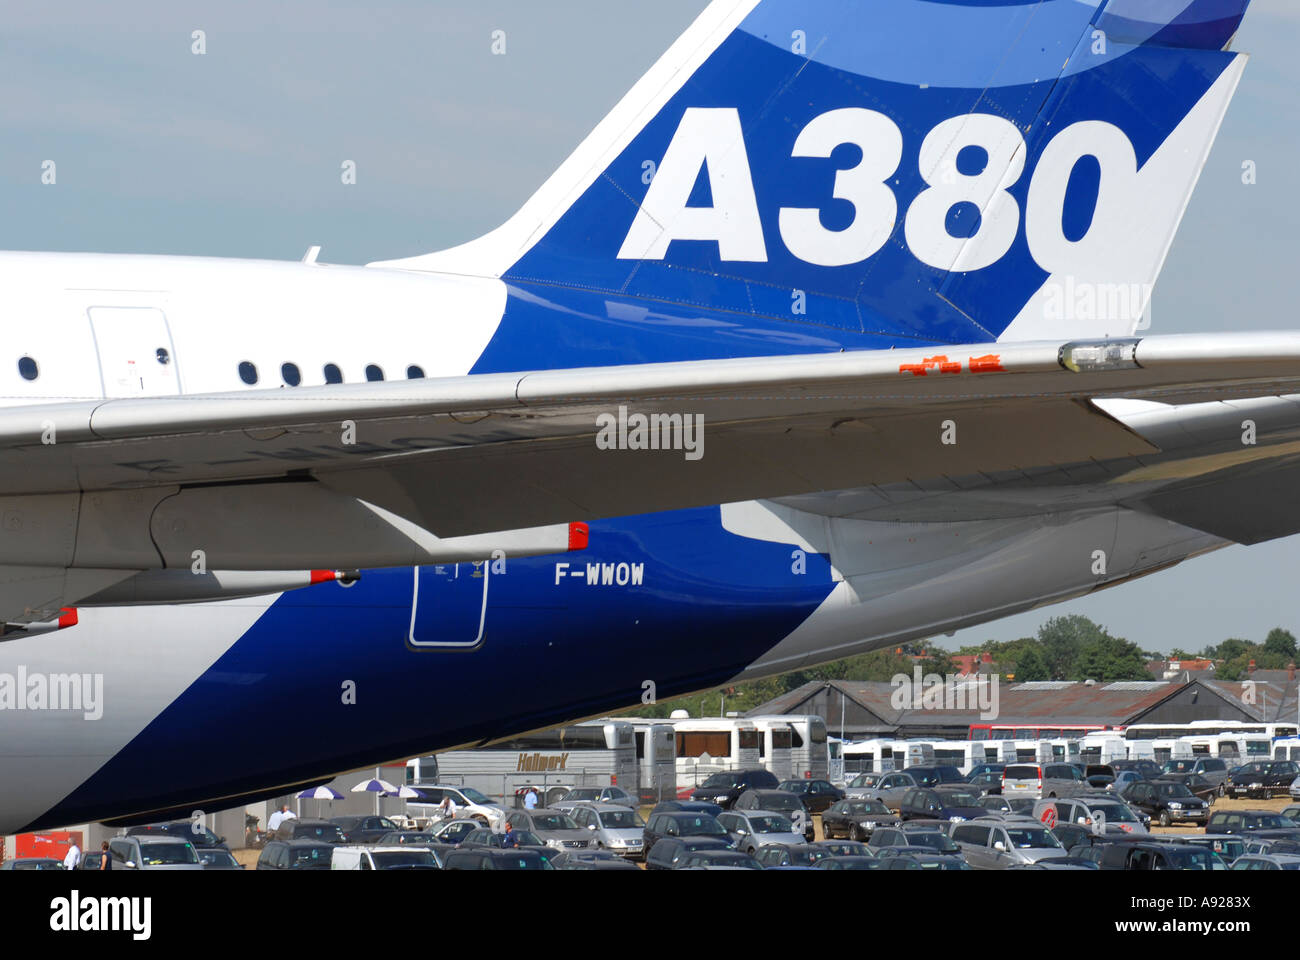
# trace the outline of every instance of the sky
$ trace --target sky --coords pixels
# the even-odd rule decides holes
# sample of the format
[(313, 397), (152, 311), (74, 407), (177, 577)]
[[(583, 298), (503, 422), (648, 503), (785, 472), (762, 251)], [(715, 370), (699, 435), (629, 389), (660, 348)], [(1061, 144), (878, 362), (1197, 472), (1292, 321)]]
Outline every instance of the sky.
[[(147, 0), (124, 4), (69, 0), (58, 4), (9, 5), (0, 37), (0, 249), (154, 253), (294, 259), (318, 243), (322, 262), (357, 263), (424, 253), (471, 239), (505, 221), (707, 4), (704, 0), (656, 0), (652, 4), (583, 0), (541, 5), (534, 0), (379, 0), (370, 3)], [(1255, 0), (1233, 48), (1253, 55), (1154, 295), (1149, 334), (1300, 327), (1293, 290), (1300, 141), (1300, 5), (1293, 0)], [(1083, 613), (1146, 649), (1199, 648), (1232, 635), (1259, 640), (1275, 624), (1300, 632), (1300, 537), (1249, 548), (1232, 547), (1125, 587), (970, 630), (940, 641), (945, 646), (1030, 635), (1051, 615)], [(339, 172), (348, 160), (355, 164), (356, 184), (343, 186)], [(55, 184), (41, 184), (43, 163), (54, 160)], [(505, 53), (493, 53), (494, 31), (504, 31)], [(1245, 162), (1254, 163), (1256, 183), (1241, 182)], [(204, 54), (194, 54), (194, 31), (203, 31)]]

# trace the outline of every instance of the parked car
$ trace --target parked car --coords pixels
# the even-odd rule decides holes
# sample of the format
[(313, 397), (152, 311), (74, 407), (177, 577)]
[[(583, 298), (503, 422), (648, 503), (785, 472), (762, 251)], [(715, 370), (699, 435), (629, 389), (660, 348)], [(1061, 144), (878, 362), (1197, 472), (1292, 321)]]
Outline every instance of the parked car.
[(817, 869), (830, 870), (878, 870), (882, 868), (881, 860), (873, 856), (846, 856), (827, 858), (819, 861), (813, 866)]
[(436, 841), (454, 845), (459, 844), (467, 836), (476, 830), (484, 828), (478, 819), (461, 819), (445, 820), (433, 825), (429, 832), (430, 837)]
[(1175, 758), (1168, 761), (1162, 766), (1161, 777), (1178, 776), (1188, 774), (1196, 774), (1215, 784), (1219, 797), (1225, 794), (1224, 782), (1228, 775), (1229, 769), (1226, 762), (1218, 757)]
[(1084, 772), (1084, 779), (1090, 788), (1097, 789), (1106, 789), (1114, 783), (1116, 778), (1116, 770), (1108, 764), (1085, 765)]
[[(506, 840), (506, 832), (478, 826), (474, 831), (466, 835), (457, 846), (470, 847), (489, 847), (497, 849), (538, 848), (551, 849), (553, 847), (531, 830), (511, 828), (509, 841)], [(586, 848), (554, 848), (558, 849), (588, 849)]]
[(814, 844), (828, 850), (832, 856), (840, 857), (847, 856), (873, 856), (867, 845), (863, 842), (848, 840), (822, 839)]
[(1007, 797), (1002, 796), (1000, 790), (997, 794), (987, 794), (981, 797), (978, 804), (985, 812), (1001, 812), (1010, 813), (1014, 811)]
[(1291, 804), (1282, 809), (1279, 813), (1284, 817), (1300, 824), (1300, 804)]
[(764, 867), (758, 860), (748, 854), (734, 850), (699, 850), (688, 854), (680, 865), (674, 869), (703, 870), (735, 870), (739, 869), (760, 870)]
[(702, 801), (680, 800), (670, 800), (657, 803), (650, 812), (650, 816), (660, 813), (677, 812), (705, 813), (715, 817), (723, 811), (721, 806), (715, 803)]
[(897, 809), (904, 793), (919, 786), (918, 782), (908, 773), (900, 771), (889, 771), (878, 773), (866, 773), (860, 774), (850, 782), (845, 791), (846, 798), (855, 799), (864, 799), (877, 798), (893, 809)]
[(505, 850), (479, 846), (468, 848), (462, 845), (446, 856), (443, 869), (448, 870), (499, 870), (514, 871), (551, 870), (555, 869), (545, 851), (535, 848)]
[(724, 831), (722, 837), (664, 837), (657, 841), (645, 856), (645, 866), (647, 870), (660, 870), (673, 869), (693, 852), (705, 851), (734, 850), (734, 845)]
[(1067, 857), (1067, 852), (1055, 835), (1043, 825), (1030, 820), (1016, 821), (988, 821), (979, 819), (954, 824), (950, 836), (957, 845), (967, 862), (975, 869), (1004, 869), (1045, 859)]
[(1118, 777), (1119, 772), (1129, 771), (1136, 772), (1141, 779), (1154, 779), (1160, 777), (1164, 772), (1163, 767), (1153, 759), (1136, 759), (1112, 760), (1109, 765)]
[(944, 830), (944, 826), (938, 826), (930, 824), (922, 825), (915, 822), (903, 824), (900, 829), (905, 840), (905, 846), (913, 848), (923, 848), (935, 853), (948, 854), (955, 854), (960, 852), (960, 848)]
[(113, 859), (113, 869), (164, 870), (204, 870), (203, 864), (199, 859), (194, 844), (187, 840), (171, 836), (147, 835), (117, 837), (110, 840), (110, 854)]
[(439, 807), (444, 799), (449, 797), (457, 806), (457, 818), (469, 818), (479, 821), (479, 825), (497, 829), (504, 823), (505, 809), (472, 787), (441, 784), (437, 785), (421, 785), (417, 788), (424, 796), (423, 800), (408, 800), (409, 807), (425, 811), (436, 816)]
[(762, 846), (772, 843), (807, 843), (805, 837), (786, 816), (776, 811), (747, 809), (727, 811), (716, 820), (726, 831), (735, 848), (752, 855)]
[(791, 793), (799, 797), (810, 814), (821, 813), (834, 803), (844, 798), (844, 792), (826, 780), (816, 779), (790, 779), (780, 782), (778, 789)]
[(914, 789), (904, 794), (898, 811), (903, 821), (918, 819), (967, 820), (980, 816), (984, 811), (979, 804), (979, 796), (964, 784), (959, 786)]
[(645, 822), (635, 810), (615, 803), (580, 803), (571, 808), (570, 814), (579, 827), (590, 832), (598, 849), (605, 849), (621, 856), (640, 859), (643, 855)]
[(969, 774), (964, 781), (982, 794), (990, 796), (1000, 796), (1002, 791), (1002, 771), (986, 771), (976, 774)]
[(1231, 870), (1284, 870), (1295, 871), (1300, 870), (1300, 856), (1284, 855), (1244, 855), (1232, 863)]
[(976, 777), (989, 773), (997, 774), (1000, 782), (1001, 773), (1008, 764), (1002, 762), (986, 761), (973, 765), (970, 771), (965, 778), (968, 783), (974, 783)]
[(812, 866), (819, 860), (833, 856), (830, 852), (816, 844), (802, 843), (771, 843), (760, 846), (753, 856), (764, 868), (787, 866)]
[(937, 765), (929, 764), (925, 765), (916, 765), (905, 768), (904, 772), (912, 776), (919, 787), (931, 787), (943, 784), (955, 784), (964, 782), (964, 778), (957, 766), (939, 764)]
[(909, 850), (891, 850), (887, 854), (882, 854), (879, 859), (880, 869), (887, 870), (968, 870), (972, 868), (960, 856), (918, 852)]
[(56, 858), (36, 857), (20, 857), (7, 859), (0, 864), (0, 870), (65, 870), (62, 860)]
[(803, 801), (798, 795), (783, 790), (751, 789), (744, 792), (737, 798), (732, 807), (736, 811), (750, 811), (761, 810), (779, 813), (791, 820), (797, 832), (802, 833), (807, 841), (811, 842), (815, 835), (814, 823)]
[(749, 769), (718, 772), (709, 777), (691, 793), (691, 800), (717, 803), (725, 810), (730, 808), (745, 791), (753, 789), (775, 790), (780, 782), (770, 771), (762, 769)]
[[(237, 861), (229, 849), (222, 847), (196, 847), (196, 852), (205, 870), (240, 870), (245, 869), (245, 865)], [(83, 857), (83, 867), (86, 861), (90, 857)]]
[(1151, 779), (1143, 776), (1137, 770), (1121, 770), (1116, 772), (1115, 776), (1112, 782), (1105, 789), (1120, 796), (1131, 784)]
[(1081, 843), (1086, 846), (1091, 844), (1091, 838), (1095, 836), (1089, 827), (1068, 822), (1059, 821), (1049, 829), (1068, 853), (1073, 857), (1073, 848)]
[(329, 870), (335, 844), (312, 840), (302, 840), (284, 841), (274, 840), (267, 843), (262, 849), (256, 865), (256, 870)]
[(335, 848), (330, 865), (330, 870), (371, 870), (440, 869), (441, 865), (430, 850), (411, 845), (385, 846), (377, 845), (339, 845)]
[(615, 804), (635, 810), (639, 805), (638, 800), (627, 791), (615, 785), (600, 787), (577, 787), (567, 790), (562, 796), (551, 803), (552, 808), (569, 811), (575, 803), (600, 803)]
[(165, 822), (126, 827), (125, 836), (170, 836), (188, 841), (197, 848), (225, 846), (226, 840), (196, 821), (188, 820), (178, 820)]
[(1224, 862), (1230, 864), (1245, 853), (1245, 840), (1240, 836), (1231, 834), (1213, 833), (1201, 833), (1199, 834), (1182, 834), (1179, 838), (1182, 842), (1206, 848), (1219, 855)]
[(1154, 842), (1148, 837), (1132, 842), (1115, 841), (1099, 843), (1080, 853), (1081, 858), (1094, 860), (1102, 870), (1223, 870), (1226, 866), (1220, 857), (1211, 850), (1183, 843), (1165, 842)]
[(1266, 799), (1276, 795), (1287, 795), (1292, 782), (1300, 775), (1300, 768), (1295, 761), (1282, 761), (1264, 760), (1249, 762), (1234, 769), (1224, 783), (1227, 795), (1237, 798)]
[(337, 839), (322, 825), (316, 834), (295, 831), (291, 838), (312, 837), (338, 843), (364, 844), (377, 842), (383, 835), (399, 829), (396, 823), (386, 817), (374, 815), (334, 817), (327, 821), (298, 820), (284, 821), (277, 832), (277, 838), (286, 839), (280, 834), (294, 823), (320, 825), (328, 823), (333, 825), (338, 829)]
[(380, 836), (374, 843), (387, 846), (414, 844), (419, 845), (427, 845), (436, 841), (431, 832), (419, 830), (394, 830)]
[(1170, 827), (1174, 822), (1206, 823), (1209, 815), (1209, 804), (1195, 795), (1188, 787), (1181, 783), (1163, 780), (1143, 780), (1132, 784), (1121, 794), (1122, 799), (1133, 809), (1158, 820), (1162, 827)]
[(1003, 772), (1003, 794), (1010, 797), (1015, 796), (1036, 798), (1078, 795), (1088, 789), (1088, 785), (1080, 768), (1068, 763), (1017, 763), (1008, 765)]
[(1293, 780), (1288, 789), (1289, 796), (1293, 799), (1300, 799), (1300, 776), (1297, 776), (1297, 779)]
[(1223, 795), (1225, 788), (1223, 782), (1216, 782), (1196, 773), (1188, 773), (1186, 774), (1166, 774), (1156, 779), (1160, 782), (1171, 782), (1180, 783), (1185, 786), (1196, 796), (1206, 802), (1207, 806), (1212, 805), (1216, 798)]
[(594, 845), (594, 840), (589, 831), (580, 828), (570, 815), (562, 811), (545, 808), (536, 808), (532, 810), (516, 810), (509, 813), (505, 820), (516, 831), (528, 830), (536, 834), (546, 845), (557, 848), (583, 849)]
[(1218, 810), (1211, 814), (1206, 826), (1206, 833), (1243, 834), (1262, 834), (1268, 836), (1300, 836), (1300, 828), (1292, 821), (1273, 811), (1261, 809)]
[[(274, 839), (286, 841), (306, 839), (332, 843), (348, 842), (348, 837), (340, 826), (332, 821), (326, 820), (292, 818), (283, 820), (273, 835)], [(396, 828), (390, 821), (390, 830)]]
[(644, 831), (644, 848), (647, 858), (660, 838), (688, 838), (701, 837), (718, 839), (728, 843), (732, 842), (728, 832), (715, 817), (702, 813), (680, 812), (670, 812), (651, 815)]
[(1104, 823), (1103, 833), (1148, 834), (1147, 825), (1139, 815), (1118, 798), (1108, 797), (1075, 796), (1062, 798), (1040, 800), (1034, 807), (1034, 818), (1044, 823), (1050, 828), (1061, 822), (1068, 822), (1094, 828), (1099, 820)]
[(1245, 854), (1300, 854), (1300, 838), (1282, 837), (1265, 837), (1245, 835)]
[(852, 840), (865, 841), (876, 827), (882, 824), (895, 825), (901, 822), (899, 817), (894, 813), (879, 799), (843, 799), (829, 806), (822, 816), (822, 831), (825, 838), (845, 837)]
[(547, 851), (553, 867), (558, 870), (623, 871), (635, 871), (639, 872), (640, 868), (625, 858), (605, 850), (589, 848), (580, 850)]
[[(97, 870), (101, 869), (101, 863), (103, 858), (109, 855), (102, 851), (93, 850), (84, 852), (76, 869), (81, 870)], [(224, 848), (202, 848), (196, 847), (201, 859), (203, 860), (204, 850), (224, 850), (227, 854), (229, 851)]]

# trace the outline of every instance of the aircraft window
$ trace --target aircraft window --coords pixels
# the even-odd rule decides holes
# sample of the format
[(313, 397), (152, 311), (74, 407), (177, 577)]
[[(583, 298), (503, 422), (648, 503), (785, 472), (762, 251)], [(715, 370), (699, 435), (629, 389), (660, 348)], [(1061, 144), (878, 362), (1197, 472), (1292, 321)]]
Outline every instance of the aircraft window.
[(324, 375), (326, 384), (339, 384), (343, 382), (343, 377), (340, 368), (335, 364), (329, 363), (324, 366)]
[(290, 363), (284, 363), (281, 367), (281, 372), (284, 383), (290, 386), (298, 386), (301, 382), (301, 375), (299, 369), (296, 364)]
[(425, 375), (423, 368), (417, 365), (412, 365), (407, 368), (406, 374), (408, 379), (423, 379)]
[(366, 377), (368, 381), (380, 381), (384, 380), (384, 374), (382, 368), (375, 364), (371, 364), (366, 367), (365, 371)]
[(244, 383), (250, 385), (255, 385), (258, 381), (258, 373), (254, 364), (248, 361), (244, 361), (239, 364), (239, 376)]
[(167, 365), (170, 361), (170, 356), (169, 351), (165, 348), (159, 347), (156, 351), (156, 360), (162, 365)]
[(18, 362), (18, 368), (21, 375), (25, 380), (32, 381), (36, 379), (39, 375), (39, 371), (38, 366), (35, 360), (28, 356), (22, 356)]

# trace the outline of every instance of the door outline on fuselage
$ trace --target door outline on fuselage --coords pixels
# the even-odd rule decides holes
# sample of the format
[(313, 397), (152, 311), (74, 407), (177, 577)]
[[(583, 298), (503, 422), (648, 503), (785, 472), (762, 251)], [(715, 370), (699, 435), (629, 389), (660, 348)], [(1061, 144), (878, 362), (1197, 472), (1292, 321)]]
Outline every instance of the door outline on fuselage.
[[(490, 564), (486, 562), (471, 565), (481, 570), (483, 585), (476, 637), (472, 641), (416, 640), (416, 628), (419, 606), (420, 574), (422, 567), (418, 566), (413, 568), (413, 590), (411, 608), (411, 617), (407, 640), (408, 646), (417, 649), (468, 650), (477, 649), (482, 643), (484, 638), (490, 574)], [(455, 579), (459, 579), (459, 568), (461, 564), (449, 564), (431, 565), (435, 571), (438, 567), (452, 566), (456, 568)]]
[[(178, 396), (183, 394), (178, 360), (166, 310), (156, 305), (94, 303), (85, 307), (85, 315), (88, 322), (100, 377), (102, 395), (107, 399), (143, 396)], [(167, 387), (161, 392), (144, 390), (122, 393), (110, 389), (110, 356), (113, 351), (110, 322), (113, 314), (120, 316), (128, 313), (151, 314), (157, 318), (155, 333), (165, 340), (152, 349), (165, 348), (167, 355), (165, 361), (160, 361), (156, 353), (147, 348), (135, 362), (139, 362), (142, 368), (153, 369), (147, 364), (150, 359), (160, 362), (168, 370)]]

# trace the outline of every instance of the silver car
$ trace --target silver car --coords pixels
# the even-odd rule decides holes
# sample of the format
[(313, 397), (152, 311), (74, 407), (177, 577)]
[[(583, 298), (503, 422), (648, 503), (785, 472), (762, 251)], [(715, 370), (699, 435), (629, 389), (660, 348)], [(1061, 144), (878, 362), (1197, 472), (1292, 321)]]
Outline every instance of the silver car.
[(579, 803), (613, 804), (634, 809), (639, 806), (638, 800), (620, 786), (606, 786), (604, 787), (576, 787), (569, 790), (559, 799), (552, 802), (550, 806), (554, 809), (570, 811)]
[(781, 813), (763, 810), (733, 810), (720, 815), (717, 820), (729, 834), (737, 849), (752, 855), (762, 846), (773, 843), (802, 844), (807, 842), (803, 834), (796, 831), (793, 822)]
[(179, 837), (144, 835), (134, 835), (110, 839), (110, 855), (115, 869), (164, 870), (205, 870), (204, 866), (191, 842)]
[(645, 822), (636, 811), (617, 803), (589, 803), (576, 803), (570, 810), (570, 815), (579, 827), (590, 832), (595, 841), (595, 846), (629, 858), (642, 858), (644, 851), (644, 834)]
[(951, 830), (951, 838), (957, 843), (970, 866), (975, 869), (1002, 869), (1034, 863), (1044, 859), (1065, 858), (1068, 854), (1059, 841), (1044, 825), (1024, 818), (1013, 820), (995, 820), (978, 818), (967, 822), (954, 824)]
[(898, 809), (903, 796), (908, 790), (917, 788), (918, 784), (913, 776), (901, 771), (883, 771), (885, 772), (859, 774), (848, 786), (845, 791), (846, 798), (855, 799), (880, 799), (889, 807), (894, 810)]
[(1140, 835), (1150, 833), (1143, 819), (1124, 803), (1113, 798), (1072, 797), (1040, 800), (1034, 806), (1034, 818), (1051, 828), (1060, 822), (1073, 823), (1097, 829), (1099, 824), (1104, 834), (1127, 834)]
[(530, 811), (512, 811), (506, 818), (506, 822), (510, 824), (514, 830), (528, 830), (534, 833), (548, 846), (558, 849), (585, 849), (593, 845), (595, 841), (588, 830), (580, 828), (570, 815), (563, 811), (545, 808), (537, 808)]

